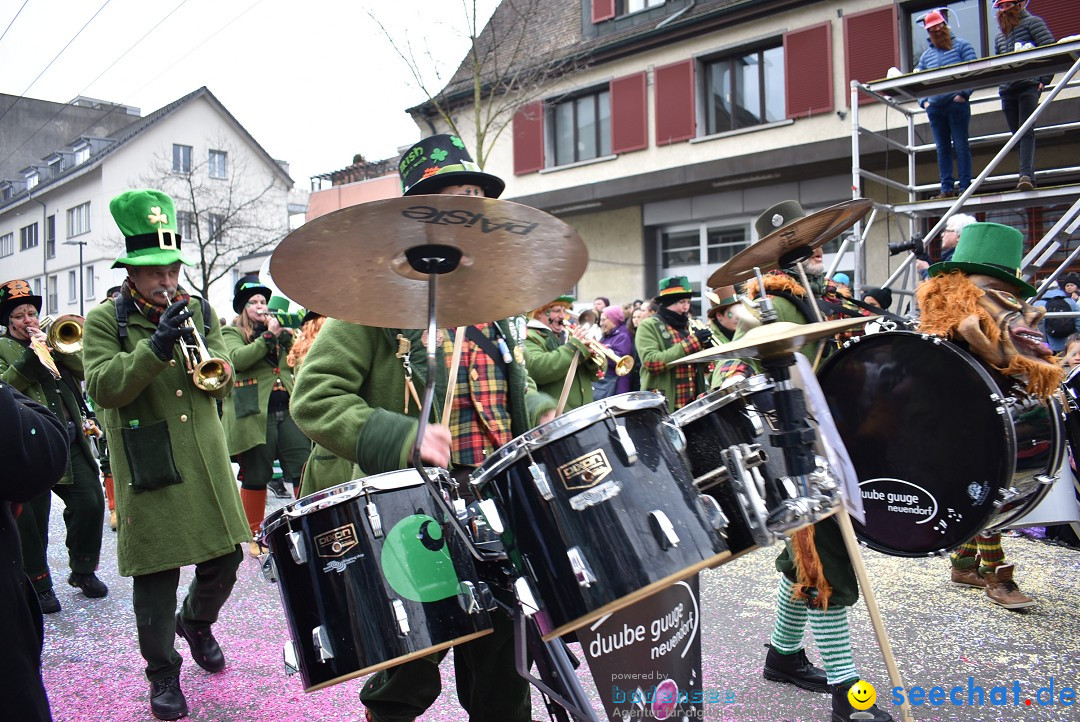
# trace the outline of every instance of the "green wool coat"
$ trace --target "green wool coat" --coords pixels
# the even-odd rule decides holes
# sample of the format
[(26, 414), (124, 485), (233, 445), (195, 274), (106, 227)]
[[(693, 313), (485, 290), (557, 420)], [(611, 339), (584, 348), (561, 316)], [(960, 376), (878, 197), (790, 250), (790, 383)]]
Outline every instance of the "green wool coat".
[(571, 336), (565, 344), (561, 343), (557, 335), (549, 328), (531, 320), (527, 329), (527, 335), (522, 345), (524, 350), (527, 370), (541, 392), (546, 393), (556, 399), (560, 398), (575, 351), (579, 352), (579, 361), (568, 395), (564, 410), (568, 411), (593, 402), (592, 382), (596, 380), (599, 368), (585, 344)]
[[(88, 311), (84, 335), (84, 356), (88, 391), (96, 403), (108, 438), (119, 522), (117, 544), (119, 571), (122, 576), (143, 575), (206, 561), (232, 552), (236, 545), (250, 538), (214, 397), (224, 399), (231, 387), (231, 382), (209, 394), (194, 386), (177, 345), (172, 361), (161, 361), (148, 343), (157, 326), (133, 310), (128, 318), (128, 337), (121, 343), (112, 299)], [(169, 450), (181, 482), (136, 492), (130, 458), (146, 459), (149, 454), (164, 469)], [(218, 319), (211, 309), (210, 331), (205, 341), (212, 356), (229, 361)], [(203, 334), (201, 300), (192, 297), (190, 304), (199, 334)], [(167, 434), (167, 442), (160, 436), (147, 439), (148, 432)], [(130, 428), (137, 420), (139, 429)]]
[(287, 365), (286, 358), (293, 342), (293, 335), (286, 330), (274, 341), (278, 351), (278, 365), (274, 367), (267, 355), (272, 351), (271, 344), (258, 335), (250, 342), (245, 341), (242, 330), (234, 325), (221, 329), (224, 343), (233, 365), (234, 377), (232, 389), (222, 406), (222, 421), (225, 431), (229, 454), (236, 455), (266, 443), (267, 415), (268, 400), (276, 379), (280, 378), (286, 390), (292, 394), (294, 381), (292, 368)]
[[(309, 438), (338, 456), (357, 464), (368, 474), (379, 474), (408, 467), (418, 427), (419, 410), (413, 401), (405, 414), (405, 374), (401, 360), (395, 357), (397, 349), (396, 335), (400, 333), (411, 340), (410, 360), (414, 370), (414, 383), (422, 400), (425, 387), (426, 355), (419, 330), (383, 329), (328, 319), (301, 365), (290, 407), (293, 419)], [(555, 408), (555, 399), (539, 392), (523, 364), (510, 363), (508, 401), (512, 433), (516, 436), (526, 432), (542, 413)], [(438, 345), (433, 420), (439, 419), (446, 388), (446, 361)], [(512, 352), (515, 342), (508, 323), (500, 320), (499, 325)]]
[(320, 444), (315, 444), (304, 466), (301, 479), (301, 494), (305, 496), (353, 480), (363, 478), (365, 475), (359, 466), (348, 460), (338, 457)]
[[(658, 315), (647, 317), (635, 331), (634, 341), (640, 362), (640, 388), (645, 391), (653, 391), (661, 393), (667, 401), (669, 411), (673, 411), (673, 401), (675, 397), (675, 377), (673, 372), (668, 370), (661, 373), (655, 373), (648, 370), (647, 364), (658, 362), (669, 363), (701, 350), (702, 346), (693, 334), (681, 342), (676, 343), (666, 323)], [(705, 373), (701, 364), (694, 364), (695, 376), (697, 380), (697, 393), (705, 392)]]
[[(54, 379), (50, 372), (41, 362), (33, 350), (10, 337), (0, 337), (0, 383), (6, 383), (50, 410), (64, 423), (63, 411), (55, 406), (51, 399), (57, 398), (57, 394), (47, 394), (43, 385), (54, 385), (70, 418), (75, 421), (77, 428), (77, 440), (86, 453), (86, 459), (95, 459), (91, 445), (82, 428), (82, 412), (73, 395), (63, 381)], [(53, 352), (53, 358), (58, 367), (67, 367), (79, 381), (83, 379), (84, 368), (82, 353), (64, 354)], [(73, 484), (70, 461), (68, 467), (58, 484)]]

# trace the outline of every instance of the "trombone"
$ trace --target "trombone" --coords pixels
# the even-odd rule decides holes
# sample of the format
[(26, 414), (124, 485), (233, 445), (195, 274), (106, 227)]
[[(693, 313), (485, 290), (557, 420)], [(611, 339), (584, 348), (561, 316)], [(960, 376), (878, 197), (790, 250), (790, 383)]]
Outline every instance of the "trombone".
[(68, 314), (54, 318), (48, 315), (40, 321), (39, 327), (47, 336), (47, 345), (58, 353), (66, 355), (77, 353), (82, 350), (82, 339), (85, 320), (82, 316), (74, 314)]
[(196, 387), (207, 392), (213, 391), (226, 385), (232, 377), (231, 365), (225, 360), (211, 356), (191, 317), (185, 320), (184, 326), (191, 328), (193, 341), (188, 343), (182, 334), (179, 339), (179, 345), (184, 356), (188, 372), (192, 374), (192, 380)]
[(635, 363), (634, 358), (630, 355), (619, 356), (612, 350), (600, 342), (590, 338), (586, 342), (594, 357), (606, 357), (615, 363), (615, 371), (617, 376), (625, 376), (633, 370)]

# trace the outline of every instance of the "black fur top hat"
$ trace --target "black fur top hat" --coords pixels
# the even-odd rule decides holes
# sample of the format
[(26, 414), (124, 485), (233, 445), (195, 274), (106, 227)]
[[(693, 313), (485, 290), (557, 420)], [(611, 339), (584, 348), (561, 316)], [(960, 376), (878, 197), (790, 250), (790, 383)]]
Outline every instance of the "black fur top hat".
[(403, 195), (407, 196), (437, 193), (440, 189), (450, 185), (461, 185), (472, 184), (481, 187), (488, 198), (499, 198), (506, 185), (499, 177), (484, 172), (473, 162), (462, 140), (457, 135), (439, 134), (424, 138), (403, 154), (399, 166)]
[(234, 290), (233, 308), (235, 313), (240, 314), (250, 298), (255, 295), (261, 294), (268, 302), (272, 295), (271, 289), (264, 285), (257, 276), (249, 275), (240, 278), (236, 284)]

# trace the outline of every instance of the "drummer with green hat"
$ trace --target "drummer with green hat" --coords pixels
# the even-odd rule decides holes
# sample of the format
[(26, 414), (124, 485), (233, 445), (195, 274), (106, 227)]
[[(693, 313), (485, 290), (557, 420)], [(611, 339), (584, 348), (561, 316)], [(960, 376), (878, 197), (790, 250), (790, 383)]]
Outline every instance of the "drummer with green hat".
[(708, 390), (708, 378), (703, 364), (684, 364), (668, 367), (669, 363), (701, 350), (713, 343), (712, 332), (700, 323), (697, 328), (691, 328), (691, 298), (695, 294), (686, 275), (662, 278), (659, 282), (658, 295), (655, 300), (658, 310), (656, 314), (644, 320), (636, 330), (634, 341), (641, 364), (640, 374), (642, 390), (659, 392), (665, 396), (669, 411), (677, 410)]
[[(193, 264), (182, 252), (173, 199), (159, 190), (125, 191), (110, 202), (110, 211), (125, 240), (125, 251), (114, 264), (128, 271), (119, 293), (88, 311), (83, 337), (87, 390), (96, 403), (110, 443), (118, 522), (116, 547), (120, 575), (133, 577), (132, 596), (139, 649), (145, 660), (152, 715), (168, 721), (187, 715), (189, 707), (178, 682), (182, 660), (173, 643), (177, 634), (187, 640), (195, 664), (212, 673), (224, 669), (225, 658), (210, 628), (231, 593), (242, 556), (240, 544), (249, 538), (216, 404), (232, 390), (231, 368), (217, 315), (205, 300), (189, 294), (179, 284), (180, 264)], [(221, 382), (203, 389), (195, 385), (179, 341), (193, 342), (198, 335), (210, 356), (221, 360)], [(178, 613), (176, 595), (182, 566), (195, 565), (195, 576)]]

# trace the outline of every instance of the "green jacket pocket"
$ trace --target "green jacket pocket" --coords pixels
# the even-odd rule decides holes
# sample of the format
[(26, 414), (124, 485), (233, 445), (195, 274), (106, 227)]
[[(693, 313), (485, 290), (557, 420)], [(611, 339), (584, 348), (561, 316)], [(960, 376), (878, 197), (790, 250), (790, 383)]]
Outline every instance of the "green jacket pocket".
[(237, 419), (259, 414), (259, 400), (258, 379), (251, 379), (239, 380), (235, 382), (232, 393), (235, 415)]
[(134, 492), (152, 491), (169, 485), (181, 483), (181, 479), (174, 462), (167, 423), (164, 419), (144, 426), (121, 429), (125, 452), (132, 478), (131, 485)]

